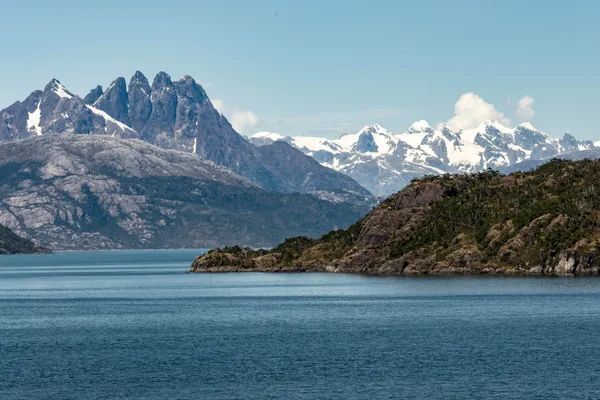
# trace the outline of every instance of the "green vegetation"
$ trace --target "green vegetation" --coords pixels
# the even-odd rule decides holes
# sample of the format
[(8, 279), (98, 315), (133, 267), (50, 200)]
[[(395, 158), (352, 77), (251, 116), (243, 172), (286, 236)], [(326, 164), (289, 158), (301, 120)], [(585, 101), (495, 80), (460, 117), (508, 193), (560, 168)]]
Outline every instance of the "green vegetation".
[[(600, 274), (600, 160), (572, 161), (555, 159), (533, 171), (505, 176), (491, 170), (475, 174), (428, 176), (412, 182), (407, 188), (385, 200), (373, 211), (346, 230), (331, 231), (317, 240), (305, 237), (291, 238), (272, 250), (252, 253), (254, 266), (262, 270), (300, 270), (398, 274), (467, 273)], [(242, 260), (248, 255), (235, 248), (231, 253), (242, 254)], [(197, 263), (197, 271), (210, 264)], [(270, 254), (275, 257), (256, 257)]]
[[(430, 250), (449, 247), (460, 233), (472, 238), (488, 259), (497, 255), (501, 246), (538, 218), (544, 217), (544, 224), (532, 226), (536, 247), (541, 256), (555, 254), (559, 251), (572, 247), (579, 241), (599, 232), (600, 188), (600, 160), (585, 160), (576, 162), (554, 159), (532, 172), (503, 176), (494, 170), (471, 175), (457, 176), (426, 177), (426, 181), (434, 181), (446, 188), (457, 189), (446, 191), (451, 194), (434, 204), (428, 216), (413, 234), (393, 244), (391, 257), (396, 258), (421, 247)], [(504, 224), (511, 227), (501, 234), (490, 247), (490, 231)]]
[(316, 240), (305, 236), (300, 236), (286, 239), (283, 243), (272, 249), (269, 253), (277, 253), (281, 254), (281, 262), (286, 265), (291, 264), (292, 261), (296, 259), (301, 255), (303, 251), (312, 246), (316, 243)]

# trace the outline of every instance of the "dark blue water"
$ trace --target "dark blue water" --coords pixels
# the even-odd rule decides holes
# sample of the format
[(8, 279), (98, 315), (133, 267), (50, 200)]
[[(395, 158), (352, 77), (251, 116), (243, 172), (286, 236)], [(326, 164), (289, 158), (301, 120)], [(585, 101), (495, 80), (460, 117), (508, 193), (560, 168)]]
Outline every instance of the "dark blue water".
[(196, 252), (184, 251), (93, 253), (0, 257), (0, 399), (442, 399), (457, 398), (506, 399), (600, 399), (600, 348), (596, 337), (600, 332), (600, 279), (502, 278), (381, 278), (345, 275), (309, 274), (185, 274)]

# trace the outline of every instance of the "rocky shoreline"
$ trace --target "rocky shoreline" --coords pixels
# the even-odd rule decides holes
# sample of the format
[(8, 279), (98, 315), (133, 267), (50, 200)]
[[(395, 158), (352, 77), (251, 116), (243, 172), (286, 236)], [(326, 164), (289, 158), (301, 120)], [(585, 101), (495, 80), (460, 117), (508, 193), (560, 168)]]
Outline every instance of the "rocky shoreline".
[(584, 267), (582, 263), (565, 256), (554, 266), (521, 266), (517, 267), (505, 266), (478, 268), (455, 268), (416, 270), (418, 269), (393, 270), (383, 267), (372, 269), (355, 269), (351, 270), (341, 269), (332, 265), (287, 265), (279, 264), (265, 266), (259, 258), (252, 266), (242, 265), (246, 262), (236, 257), (232, 257), (227, 265), (217, 265), (221, 262), (215, 262), (214, 258), (206, 255), (196, 257), (190, 268), (190, 273), (318, 273), (334, 273), (355, 274), (377, 276), (600, 276), (600, 268), (596, 266)]

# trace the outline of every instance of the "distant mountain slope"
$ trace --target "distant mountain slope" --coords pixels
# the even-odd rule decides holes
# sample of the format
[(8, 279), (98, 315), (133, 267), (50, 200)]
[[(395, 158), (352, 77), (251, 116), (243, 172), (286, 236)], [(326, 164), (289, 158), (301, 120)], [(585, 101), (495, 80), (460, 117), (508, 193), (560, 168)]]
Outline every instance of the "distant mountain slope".
[[(0, 141), (16, 140), (51, 134), (103, 134), (123, 138), (136, 138), (166, 149), (172, 149), (194, 154), (228, 168), (254, 182), (264, 189), (285, 192), (302, 192), (336, 193), (339, 189), (350, 194), (349, 198), (370, 196), (369, 192), (352, 179), (312, 161), (309, 157), (295, 149), (276, 146), (270, 149), (259, 149), (236, 132), (226, 118), (216, 110), (202, 87), (190, 75), (174, 81), (164, 71), (157, 74), (151, 85), (146, 77), (138, 70), (127, 84), (124, 78), (120, 77), (113, 81), (104, 92), (101, 86), (96, 87), (83, 99), (70, 92), (56, 80), (52, 80), (43, 91), (35, 91), (23, 102), (17, 102), (0, 112)], [(281, 169), (282, 161), (286, 159), (297, 164)]]
[(17, 235), (5, 226), (0, 225), (0, 255), (7, 254), (29, 254), (34, 253), (47, 252), (47, 250), (38, 247), (32, 242)]
[(251, 136), (249, 140), (256, 145), (269, 145), (277, 141), (284, 141), (313, 157), (323, 165), (347, 174), (375, 194), (391, 194), (405, 186), (414, 178), (430, 174), (483, 171), (489, 168), (502, 169), (529, 160), (546, 160), (560, 153), (595, 149), (591, 141), (578, 141), (566, 132), (562, 139), (556, 139), (526, 123), (511, 129), (497, 122), (487, 121), (476, 128), (455, 132), (444, 126), (435, 130), (425, 120), (415, 122), (405, 133), (394, 134), (379, 125), (367, 126), (355, 134), (345, 134), (334, 140), (306, 136), (286, 137), (276, 133), (260, 132)]
[(189, 153), (162, 149), (139, 140), (124, 140), (105, 135), (64, 135), (49, 135), (0, 144), (0, 222), (20, 235), (52, 249), (80, 249), (159, 248), (208, 247), (237, 243), (259, 246), (270, 246), (288, 236), (302, 234), (315, 237), (332, 228), (346, 226), (368, 209), (345, 203), (334, 204), (309, 195), (296, 193), (284, 194), (263, 190), (247, 179), (239, 176), (227, 169)]
[(330, 232), (317, 240), (299, 237), (289, 239), (271, 250), (254, 251), (238, 247), (213, 251), (196, 259), (191, 268), (191, 272), (222, 271), (309, 271), (378, 274), (465, 274), (600, 275), (600, 185), (600, 160), (571, 161), (555, 159), (532, 171), (504, 176), (494, 172), (449, 175), (430, 177), (415, 181), (398, 193), (393, 195), (348, 229)]
[(275, 142), (274, 144), (259, 147), (258, 151), (265, 163), (270, 169), (287, 178), (293, 187), (298, 188), (300, 192), (311, 193), (321, 190), (327, 190), (335, 192), (347, 192), (364, 197), (370, 195), (367, 190), (357, 185), (356, 181), (346, 175), (329, 168), (319, 168), (320, 164), (311, 157), (305, 155), (285, 142)]

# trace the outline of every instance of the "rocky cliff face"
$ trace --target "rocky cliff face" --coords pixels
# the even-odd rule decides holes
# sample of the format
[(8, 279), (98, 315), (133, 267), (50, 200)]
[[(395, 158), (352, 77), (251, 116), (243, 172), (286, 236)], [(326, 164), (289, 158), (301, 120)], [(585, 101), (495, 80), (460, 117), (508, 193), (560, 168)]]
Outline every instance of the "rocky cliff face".
[(105, 112), (118, 121), (126, 125), (131, 126), (129, 115), (129, 101), (126, 82), (124, 78), (119, 78), (112, 82), (105, 92), (93, 103), (93, 106)]
[(490, 172), (467, 175), (449, 175), (427, 178), (413, 182), (402, 191), (388, 198), (374, 210), (347, 230), (333, 231), (316, 240), (307, 238), (290, 239), (270, 251), (256, 251), (240, 248), (221, 249), (197, 258), (191, 268), (192, 272), (221, 271), (317, 271), (377, 274), (529, 274), (541, 275), (600, 274), (600, 198), (597, 183), (600, 178), (600, 161), (588, 159), (576, 162), (556, 159), (533, 171), (505, 176)]
[(151, 87), (147, 79), (140, 71), (137, 71), (131, 79), (128, 88), (129, 114), (131, 122), (131, 127), (137, 132), (142, 132), (152, 112)]
[(85, 103), (89, 105), (93, 105), (103, 94), (104, 93), (101, 85), (98, 85), (93, 89), (85, 96), (83, 100), (84, 102)]
[(288, 236), (300, 233), (311, 236), (317, 236), (333, 228), (346, 226), (366, 210), (346, 203), (336, 204), (320, 200), (313, 196), (296, 193), (284, 194), (266, 191), (250, 181), (227, 169), (188, 153), (162, 149), (139, 140), (123, 140), (106, 135), (63, 135), (42, 136), (0, 145), (0, 223), (39, 245), (54, 249), (193, 248), (242, 243), (255, 246), (270, 246)]

